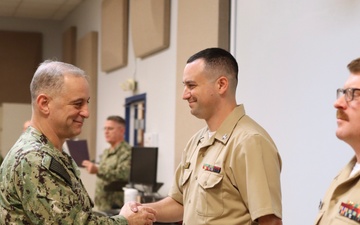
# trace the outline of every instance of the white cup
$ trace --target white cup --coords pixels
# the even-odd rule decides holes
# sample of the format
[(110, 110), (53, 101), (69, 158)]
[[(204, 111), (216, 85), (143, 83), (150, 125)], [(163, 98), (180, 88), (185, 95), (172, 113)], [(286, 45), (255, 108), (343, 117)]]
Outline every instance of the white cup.
[(124, 192), (124, 204), (131, 201), (135, 201), (135, 202), (137, 201), (138, 191), (137, 189), (131, 188), (123, 188)]

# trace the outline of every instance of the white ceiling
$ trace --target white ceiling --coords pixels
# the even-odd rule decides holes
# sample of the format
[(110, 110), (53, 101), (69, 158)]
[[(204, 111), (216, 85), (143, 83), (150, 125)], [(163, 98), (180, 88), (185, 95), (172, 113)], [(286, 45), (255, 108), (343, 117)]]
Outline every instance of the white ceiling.
[(25, 18), (37, 19), (60, 20), (64, 19), (76, 6), (80, 4), (84, 0), (0, 0), (0, 17)]

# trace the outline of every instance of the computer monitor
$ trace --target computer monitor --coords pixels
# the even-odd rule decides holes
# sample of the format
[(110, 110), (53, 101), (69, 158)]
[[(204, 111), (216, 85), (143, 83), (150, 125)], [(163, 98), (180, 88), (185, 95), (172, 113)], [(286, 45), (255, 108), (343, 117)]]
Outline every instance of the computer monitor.
[(158, 148), (156, 147), (132, 147), (130, 177), (129, 181), (132, 186), (141, 185), (145, 190), (141, 190), (148, 193), (151, 192), (156, 192), (160, 188), (157, 182), (157, 170)]

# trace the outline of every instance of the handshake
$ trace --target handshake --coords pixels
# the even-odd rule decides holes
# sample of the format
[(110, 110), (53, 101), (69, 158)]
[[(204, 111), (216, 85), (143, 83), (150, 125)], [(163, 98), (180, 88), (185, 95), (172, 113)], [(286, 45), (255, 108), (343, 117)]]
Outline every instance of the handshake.
[(139, 203), (135, 202), (127, 202), (122, 208), (119, 214), (120, 215), (121, 215), (127, 219), (129, 225), (152, 225), (156, 220), (156, 211), (153, 209), (149, 207), (144, 206)]

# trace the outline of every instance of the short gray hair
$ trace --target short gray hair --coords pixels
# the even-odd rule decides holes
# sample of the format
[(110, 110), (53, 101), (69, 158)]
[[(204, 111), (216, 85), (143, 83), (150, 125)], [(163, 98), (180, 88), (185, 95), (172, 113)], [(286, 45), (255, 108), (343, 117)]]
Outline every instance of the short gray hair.
[(59, 93), (62, 90), (64, 82), (64, 75), (70, 75), (83, 77), (89, 81), (89, 77), (85, 73), (84, 71), (77, 67), (73, 65), (64, 62), (49, 60), (47, 60), (40, 64), (33, 76), (30, 86), (31, 99), (33, 103), (40, 93), (53, 94)]

